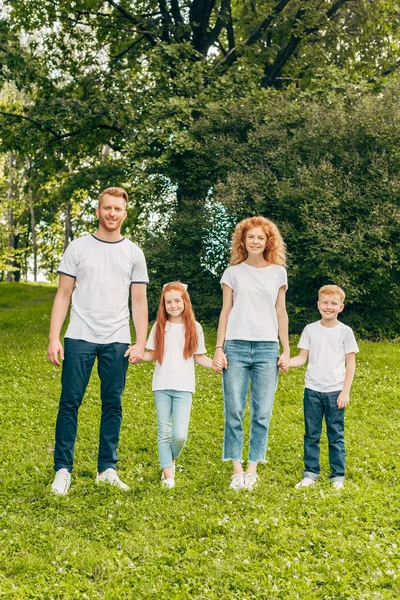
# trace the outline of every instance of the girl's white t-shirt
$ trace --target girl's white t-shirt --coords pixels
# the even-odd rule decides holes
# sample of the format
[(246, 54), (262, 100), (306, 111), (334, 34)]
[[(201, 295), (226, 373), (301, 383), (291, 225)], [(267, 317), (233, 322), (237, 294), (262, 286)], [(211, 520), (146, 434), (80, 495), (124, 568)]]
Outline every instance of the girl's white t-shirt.
[(308, 366), (305, 378), (305, 387), (312, 390), (324, 393), (341, 391), (343, 387), (345, 376), (345, 356), (349, 353), (356, 353), (359, 351), (352, 328), (340, 322), (336, 327), (324, 327), (320, 320), (311, 324), (307, 325), (303, 331), (298, 344), (298, 348), (308, 350)]
[[(183, 355), (185, 343), (185, 325), (167, 322), (165, 331), (164, 352), (162, 365), (157, 360), (153, 377), (152, 390), (174, 390), (191, 392), (195, 392), (195, 381), (194, 358), (192, 357), (185, 359)], [(206, 354), (203, 330), (200, 324), (196, 321), (196, 328), (198, 336), (198, 346), (195, 354)], [(147, 350), (155, 350), (155, 331), (156, 323), (153, 324), (146, 346)]]
[(225, 340), (278, 341), (278, 324), (275, 306), (279, 290), (283, 285), (287, 290), (287, 273), (285, 268), (279, 265), (272, 264), (262, 268), (256, 268), (244, 263), (228, 267), (222, 275), (221, 284), (225, 284), (233, 289), (233, 305), (228, 318)]

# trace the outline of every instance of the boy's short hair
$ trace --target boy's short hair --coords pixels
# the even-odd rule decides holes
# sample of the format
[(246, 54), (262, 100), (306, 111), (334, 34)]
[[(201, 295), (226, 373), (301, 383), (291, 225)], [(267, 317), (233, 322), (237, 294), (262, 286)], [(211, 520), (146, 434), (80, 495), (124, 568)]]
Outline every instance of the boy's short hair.
[(100, 206), (102, 200), (105, 195), (110, 195), (110, 196), (119, 198), (121, 197), (125, 200), (126, 206), (128, 202), (128, 195), (126, 191), (122, 188), (118, 187), (109, 187), (100, 193), (98, 202), (98, 206)]
[(322, 294), (327, 295), (337, 295), (340, 297), (342, 304), (343, 304), (345, 297), (345, 293), (342, 288), (336, 285), (325, 285), (319, 289), (318, 296), (318, 300)]

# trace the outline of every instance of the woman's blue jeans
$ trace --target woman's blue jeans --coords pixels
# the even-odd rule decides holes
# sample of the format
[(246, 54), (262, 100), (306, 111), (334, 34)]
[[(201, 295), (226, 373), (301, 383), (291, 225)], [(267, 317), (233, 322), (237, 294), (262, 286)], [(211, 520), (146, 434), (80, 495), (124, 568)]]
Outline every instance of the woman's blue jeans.
[(98, 460), (98, 472), (103, 471), (110, 467), (115, 468), (118, 459), (117, 452), (122, 416), (121, 398), (125, 385), (128, 359), (123, 356), (129, 345), (122, 343), (99, 344), (68, 338), (64, 338), (64, 359), (62, 367), (62, 389), (56, 425), (56, 434), (54, 458), (55, 471), (65, 467), (71, 473), (74, 459), (74, 447), (76, 438), (78, 421), (78, 413), (96, 358), (98, 359), (98, 373), (101, 384), (100, 392), (102, 405)]
[(227, 356), (228, 366), (223, 372), (223, 388), (225, 423), (223, 460), (242, 461), (243, 443), (244, 436), (243, 423), (249, 382), (250, 380), (250, 412), (251, 420), (250, 433), (249, 462), (264, 462), (266, 453), (269, 427), (278, 375), (278, 358), (279, 348), (277, 342), (271, 342), (236, 340), (228, 340), (225, 344), (224, 350)]
[(338, 409), (337, 401), (340, 391), (324, 393), (305, 388), (304, 393), (304, 417), (305, 425), (304, 448), (304, 467), (303, 476), (316, 480), (320, 473), (320, 442), (323, 417), (325, 417), (327, 433), (331, 473), (330, 477), (331, 481), (343, 481), (345, 477), (345, 455), (344, 432), (344, 409)]
[(156, 390), (154, 393), (158, 426), (158, 448), (161, 468), (165, 468), (172, 467), (172, 461), (178, 457), (185, 444), (187, 438), (190, 416), (192, 400), (192, 392), (172, 390)]

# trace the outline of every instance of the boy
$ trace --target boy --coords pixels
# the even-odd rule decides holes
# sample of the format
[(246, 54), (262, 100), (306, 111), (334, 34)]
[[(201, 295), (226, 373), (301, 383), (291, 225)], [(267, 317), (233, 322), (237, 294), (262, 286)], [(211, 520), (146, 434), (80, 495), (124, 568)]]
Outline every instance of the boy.
[(325, 285), (318, 292), (318, 308), (322, 319), (306, 326), (302, 334), (298, 345), (300, 352), (298, 356), (290, 359), (290, 367), (299, 367), (304, 365), (308, 358), (308, 366), (305, 377), (304, 408), (305, 433), (304, 438), (304, 464), (303, 479), (296, 484), (296, 488), (307, 487), (315, 483), (320, 474), (320, 440), (323, 416), (325, 417), (329, 447), (330, 477), (333, 487), (337, 490), (344, 488), (345, 468), (344, 424), (344, 409), (349, 403), (349, 395), (355, 371), (355, 355), (359, 350), (352, 329), (337, 320), (338, 315), (344, 308), (345, 292), (337, 285)]

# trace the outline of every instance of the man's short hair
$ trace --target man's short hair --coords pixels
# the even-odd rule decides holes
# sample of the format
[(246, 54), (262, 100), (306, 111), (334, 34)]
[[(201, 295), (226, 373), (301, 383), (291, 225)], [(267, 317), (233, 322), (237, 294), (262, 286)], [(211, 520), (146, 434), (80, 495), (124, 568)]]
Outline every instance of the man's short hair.
[(341, 298), (341, 303), (343, 304), (345, 297), (345, 293), (342, 288), (336, 285), (325, 285), (319, 289), (318, 296), (319, 300), (321, 295), (337, 295)]
[(128, 200), (128, 195), (126, 191), (122, 188), (118, 187), (109, 187), (100, 193), (98, 203), (99, 207), (100, 205), (102, 200), (105, 195), (111, 195), (109, 196), (120, 198), (120, 197), (124, 198), (126, 204), (127, 206)]

